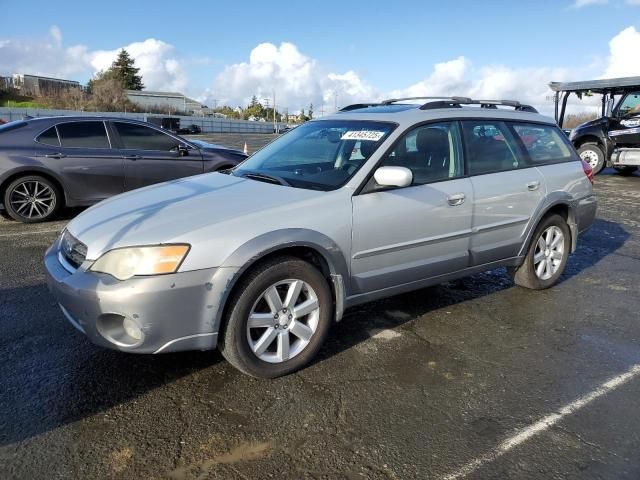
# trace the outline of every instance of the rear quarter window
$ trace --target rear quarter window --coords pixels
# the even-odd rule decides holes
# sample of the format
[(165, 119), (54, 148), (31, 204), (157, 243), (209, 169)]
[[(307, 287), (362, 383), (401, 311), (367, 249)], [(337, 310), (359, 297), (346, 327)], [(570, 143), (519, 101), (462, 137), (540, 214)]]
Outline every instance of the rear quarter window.
[(516, 123), (511, 125), (523, 145), (528, 155), (528, 163), (533, 166), (569, 161), (574, 159), (571, 148), (565, 135), (556, 126), (548, 125)]
[(55, 125), (45, 131), (36, 138), (36, 141), (42, 144), (53, 146), (60, 146), (60, 144), (58, 136)]

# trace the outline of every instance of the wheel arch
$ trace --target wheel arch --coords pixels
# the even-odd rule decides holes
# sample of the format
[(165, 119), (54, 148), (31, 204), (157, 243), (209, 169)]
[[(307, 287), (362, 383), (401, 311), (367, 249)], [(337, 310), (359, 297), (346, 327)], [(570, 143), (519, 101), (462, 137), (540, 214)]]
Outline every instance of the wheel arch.
[(225, 287), (221, 290), (214, 326), (214, 331), (220, 331), (223, 320), (227, 314), (230, 300), (236, 292), (241, 280), (255, 268), (266, 261), (275, 257), (287, 255), (296, 257), (316, 266), (326, 279), (333, 297), (336, 322), (341, 319), (344, 308), (345, 300), (349, 283), (349, 274), (345, 258), (337, 244), (324, 234), (315, 231), (303, 229), (286, 229), (279, 231), (271, 232), (254, 238), (237, 249), (226, 259), (218, 270), (222, 276), (218, 281), (224, 282)]
[(10, 183), (19, 178), (29, 176), (40, 176), (52, 182), (59, 190), (61, 194), (61, 199), (63, 203), (62, 207), (67, 204), (67, 195), (62, 182), (57, 176), (46, 170), (31, 167), (13, 171), (0, 181), (0, 202), (4, 202), (5, 193)]
[(554, 214), (557, 214), (564, 218), (569, 227), (571, 238), (571, 252), (574, 252), (577, 246), (577, 239), (578, 229), (576, 215), (576, 211), (572, 199), (568, 196), (560, 196), (541, 208), (535, 216), (534, 221), (530, 222), (526, 235), (526, 239), (518, 255), (524, 258), (529, 248), (535, 231), (539, 224), (547, 217)]
[(604, 150), (606, 148), (602, 139), (596, 135), (592, 134), (587, 134), (577, 138), (573, 140), (573, 144), (577, 150), (579, 148), (585, 144), (589, 144), (593, 143), (599, 146)]

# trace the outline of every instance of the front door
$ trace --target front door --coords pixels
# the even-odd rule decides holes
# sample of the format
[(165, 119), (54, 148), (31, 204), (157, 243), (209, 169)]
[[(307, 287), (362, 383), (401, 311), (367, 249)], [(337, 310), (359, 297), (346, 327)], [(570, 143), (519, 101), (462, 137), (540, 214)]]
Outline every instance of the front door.
[(409, 283), (463, 269), (469, 266), (469, 244), (473, 207), (473, 193), (470, 179), (462, 178), (464, 171), (458, 129), (455, 121), (423, 125), (413, 129), (403, 136), (390, 154), (383, 159), (380, 166), (404, 166), (413, 172), (413, 184), (409, 187), (378, 191), (372, 178), (364, 191), (373, 190), (353, 197), (353, 232), (351, 266), (353, 286), (357, 293), (370, 292)]
[(131, 190), (166, 181), (203, 173), (203, 161), (199, 150), (191, 148), (182, 149), (180, 140), (157, 129), (135, 123), (114, 121), (112, 124), (122, 147), (121, 152), (124, 160), (125, 178), (125, 190)]
[(640, 91), (626, 94), (616, 108), (615, 115), (611, 118), (609, 135), (618, 147), (635, 147), (640, 146)]

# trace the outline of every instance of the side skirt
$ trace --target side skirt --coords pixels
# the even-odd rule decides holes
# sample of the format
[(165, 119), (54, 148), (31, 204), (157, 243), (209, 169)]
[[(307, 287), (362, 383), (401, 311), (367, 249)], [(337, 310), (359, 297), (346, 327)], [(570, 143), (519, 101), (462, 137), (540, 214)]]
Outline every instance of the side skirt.
[(517, 256), (502, 260), (488, 263), (425, 279), (398, 285), (391, 287), (370, 292), (350, 296), (345, 299), (345, 308), (380, 299), (424, 288), (490, 270), (501, 267), (516, 267), (521, 265), (524, 260), (524, 256)]

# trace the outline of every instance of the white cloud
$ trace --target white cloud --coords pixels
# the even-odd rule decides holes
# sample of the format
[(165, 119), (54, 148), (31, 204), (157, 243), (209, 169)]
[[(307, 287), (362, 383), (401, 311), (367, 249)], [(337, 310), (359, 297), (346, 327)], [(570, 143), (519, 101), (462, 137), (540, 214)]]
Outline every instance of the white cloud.
[(444, 62), (435, 65), (432, 72), (423, 80), (413, 84), (408, 87), (391, 92), (391, 97), (438, 96), (464, 96), (479, 99), (512, 99), (531, 104), (540, 110), (547, 113), (551, 112), (553, 105), (550, 100), (551, 92), (547, 86), (550, 81), (560, 81), (569, 79), (569, 72), (564, 69), (556, 69), (543, 67), (516, 69), (501, 65), (485, 66), (478, 69), (474, 69), (471, 61), (461, 56), (454, 59)]
[(634, 6), (640, 6), (640, 0), (625, 0), (625, 2), (627, 5)]
[(640, 50), (640, 32), (632, 26), (625, 29), (610, 40), (609, 47), (610, 52), (606, 70), (602, 78), (611, 78), (640, 75), (640, 64), (637, 60)]
[(575, 0), (572, 6), (577, 9), (589, 6), (598, 5), (603, 5), (608, 4), (608, 0)]
[(85, 46), (79, 45), (64, 48), (61, 30), (56, 26), (52, 26), (46, 36), (38, 38), (20, 39), (8, 39), (0, 40), (0, 74), (25, 73), (67, 78), (87, 73), (89, 56), (88, 50)]
[(317, 102), (324, 102), (328, 110), (333, 107), (336, 92), (341, 105), (358, 101), (369, 101), (374, 94), (373, 88), (361, 80), (357, 73), (352, 70), (342, 73), (327, 72), (313, 59), (301, 53), (295, 44), (284, 42), (277, 46), (271, 43), (258, 44), (250, 53), (248, 61), (227, 66), (215, 79), (213, 93), (223, 103), (234, 105), (246, 105), (254, 94), (260, 99), (271, 98), (275, 89), (277, 104), (293, 111), (308, 107), (309, 103), (314, 103), (315, 108), (319, 113), (321, 106)]
[(175, 48), (171, 45), (160, 40), (151, 38), (140, 42), (135, 42), (113, 50), (105, 51), (95, 51), (90, 54), (90, 63), (95, 71), (105, 70), (109, 68), (122, 48), (128, 51), (135, 62), (136, 67), (140, 68), (140, 73), (143, 77), (145, 88), (152, 90), (182, 91), (187, 85), (187, 77), (180, 61), (176, 56)]
[(52, 26), (46, 36), (33, 39), (12, 39), (0, 40), (0, 74), (25, 73), (72, 79), (81, 78), (85, 80), (98, 71), (108, 68), (116, 57), (121, 48), (127, 49), (140, 69), (145, 86), (150, 89), (167, 90), (182, 90), (187, 84), (187, 76), (173, 46), (160, 40), (152, 39), (136, 42), (108, 51), (103, 50), (91, 51), (84, 45), (64, 46), (62, 33), (57, 26)]

